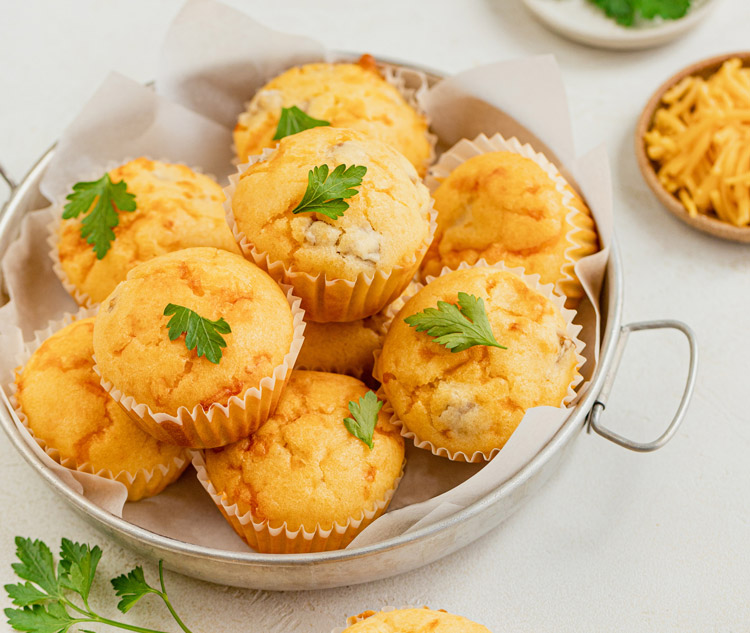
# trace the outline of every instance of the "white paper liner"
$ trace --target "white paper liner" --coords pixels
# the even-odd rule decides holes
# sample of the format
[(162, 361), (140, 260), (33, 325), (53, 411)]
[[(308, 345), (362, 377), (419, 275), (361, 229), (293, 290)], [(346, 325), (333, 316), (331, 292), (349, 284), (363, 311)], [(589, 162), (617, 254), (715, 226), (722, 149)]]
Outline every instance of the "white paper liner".
[(367, 610), (359, 614), (347, 617), (347, 621), (346, 626), (334, 628), (330, 633), (343, 633), (350, 627), (357, 623), (365, 620), (379, 613), (387, 613), (396, 611), (420, 609), (424, 609), (430, 612), (436, 612), (449, 613), (441, 609), (432, 609), (426, 606), (406, 605), (399, 607), (388, 605), (376, 610)]
[[(444, 267), (441, 271), (439, 278), (454, 271), (478, 268), (489, 268), (510, 273), (522, 279), (528, 287), (549, 299), (558, 309), (566, 323), (566, 334), (575, 346), (576, 358), (576, 375), (568, 386), (566, 394), (561, 401), (559, 408), (567, 408), (577, 397), (576, 388), (583, 380), (580, 369), (586, 361), (582, 353), (585, 345), (578, 337), (582, 327), (573, 322), (576, 312), (565, 307), (565, 299), (554, 292), (553, 284), (540, 284), (539, 274), (527, 275), (522, 267), (509, 268), (502, 262), (487, 264), (485, 260), (481, 259), (473, 265), (463, 262), (455, 269)], [(416, 447), (429, 451), (434, 455), (454, 461), (473, 463), (487, 462), (493, 459), (503, 448), (494, 448), (489, 452), (477, 451), (470, 455), (460, 451), (452, 452), (444, 447), (437, 447), (430, 441), (421, 439), (399, 419), (381, 385), (379, 394), (385, 402), (384, 409), (392, 415), (391, 422), (400, 428), (402, 437), (410, 439)], [(414, 283), (415, 293), (398, 302), (402, 305), (396, 306), (388, 312), (392, 319), (406, 302), (424, 287), (438, 277), (428, 276), (425, 284)], [(379, 354), (377, 354), (374, 370), (374, 378), (382, 383), (378, 360)]]
[[(62, 458), (59, 450), (48, 445), (43, 439), (36, 436), (29, 424), (26, 416), (16, 398), (17, 387), (14, 380), (7, 386), (11, 395), (10, 400), (17, 418), (25, 430), (48, 456), (63, 467), (118, 482), (128, 488), (128, 501), (133, 501), (156, 494), (179, 477), (189, 464), (187, 452), (184, 457), (175, 457), (170, 464), (159, 464), (150, 470), (142, 468), (134, 472), (121, 470), (116, 473), (109, 469), (96, 469), (88, 462), (80, 463), (72, 458)], [(95, 316), (97, 312), (96, 308), (81, 308), (76, 314), (66, 313), (61, 319), (49, 323), (46, 329), (36, 331), (33, 339), (25, 344), (23, 351), (16, 359), (19, 368), (24, 368), (36, 350), (51, 336), (73, 322)]]
[(441, 155), (437, 163), (430, 168), (425, 183), (433, 194), (442, 182), (458, 167), (469, 159), (487, 153), (502, 151), (518, 154), (535, 162), (554, 183), (563, 205), (567, 210), (565, 218), (569, 226), (574, 227), (566, 233), (567, 247), (564, 252), (565, 263), (561, 267), (562, 278), (555, 283), (555, 289), (559, 294), (566, 295), (564, 287), (572, 285), (580, 289), (580, 296), (568, 297), (572, 300), (579, 299), (585, 292), (581, 284), (574, 275), (574, 270), (577, 260), (575, 253), (587, 244), (586, 240), (576, 241), (576, 236), (586, 233), (584, 229), (577, 227), (575, 219), (584, 213), (571, 205), (574, 197), (568, 183), (563, 177), (556, 166), (542, 153), (537, 151), (528, 143), (522, 145), (516, 137), (506, 139), (498, 133), (489, 138), (484, 134), (480, 134), (471, 140), (463, 139)]
[(237, 504), (231, 504), (215, 488), (208, 475), (203, 452), (194, 451), (192, 463), (197, 473), (198, 480), (227, 520), (248, 545), (264, 553), (299, 553), (336, 550), (345, 548), (358, 533), (385, 512), (403, 477), (403, 464), (401, 473), (384, 498), (375, 502), (371, 507), (363, 509), (359, 516), (351, 517), (344, 525), (334, 521), (331, 528), (323, 529), (319, 525), (313, 530), (309, 531), (302, 526), (295, 530), (288, 529), (286, 522), (277, 527), (271, 527), (268, 520), (255, 521), (250, 511), (241, 514)]
[(94, 364), (94, 369), (100, 377), (102, 386), (143, 429), (158, 439), (170, 443), (195, 448), (213, 448), (226, 445), (246, 437), (259, 428), (274, 411), (293, 368), (304, 339), (304, 311), (300, 307), (300, 299), (295, 296), (292, 287), (280, 283), (292, 311), (294, 331), (292, 343), (282, 362), (274, 368), (271, 374), (261, 379), (259, 386), (248, 389), (242, 397), (232, 395), (226, 404), (215, 403), (204, 409), (199, 403), (190, 410), (184, 406), (179, 407), (175, 415), (162, 412), (155, 412), (146, 404), (137, 402), (135, 398), (124, 393), (102, 375), (98, 366)]
[(376, 314), (400, 295), (411, 280), (434, 237), (437, 226), (437, 213), (434, 208), (432, 198), (429, 199), (429, 231), (428, 238), (421, 248), (415, 252), (410, 264), (395, 267), (388, 271), (378, 270), (371, 274), (361, 273), (353, 280), (338, 278), (329, 279), (326, 273), (315, 275), (302, 271), (294, 270), (283, 262), (272, 260), (267, 253), (257, 250), (246, 235), (239, 228), (232, 209), (232, 201), (241, 175), (253, 164), (267, 160), (276, 152), (276, 148), (265, 148), (261, 154), (249, 158), (248, 162), (239, 166), (237, 172), (229, 177), (229, 183), (225, 190), (225, 209), (227, 222), (244, 256), (265, 271), (279, 283), (291, 285), (299, 296), (309, 319), (317, 322), (344, 321), (353, 321)]
[(70, 185), (69, 191), (59, 194), (49, 208), (50, 220), (47, 229), (48, 234), (46, 240), (49, 247), (49, 256), (52, 262), (52, 269), (65, 289), (81, 307), (88, 308), (96, 307), (100, 304), (92, 300), (90, 296), (71, 283), (61, 264), (58, 247), (59, 243), (59, 229), (62, 223), (62, 217), (67, 200), (66, 195), (72, 191), (73, 184), (80, 182), (97, 181), (101, 176), (138, 158), (143, 158), (157, 162), (182, 165), (187, 167), (196, 173), (203, 174), (216, 181), (215, 176), (204, 173), (200, 167), (188, 166), (183, 163), (179, 163), (163, 158), (155, 159), (145, 155), (127, 157), (121, 160), (116, 160), (109, 161), (101, 167), (93, 168)]

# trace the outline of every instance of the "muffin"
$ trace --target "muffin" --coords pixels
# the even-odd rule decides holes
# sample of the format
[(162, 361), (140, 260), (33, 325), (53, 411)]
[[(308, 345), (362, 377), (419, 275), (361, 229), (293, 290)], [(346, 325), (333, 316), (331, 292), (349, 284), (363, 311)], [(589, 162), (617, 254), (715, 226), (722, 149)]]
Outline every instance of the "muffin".
[[(411, 164), (392, 148), (352, 130), (318, 127), (282, 139), (275, 150), (269, 150), (241, 174), (233, 178), (227, 192), (227, 214), (230, 225), (245, 255), (277, 279), (293, 286), (310, 320), (321, 322), (357, 320), (376, 313), (398, 296), (411, 280), (432, 238), (432, 200)], [(324, 165), (329, 169), (329, 180), (338, 165), (367, 167), (361, 183), (353, 189), (356, 193), (344, 201), (349, 205), (335, 220), (321, 212), (292, 212), (303, 201), (312, 169)]]
[[(474, 462), (489, 459), (504, 446), (528, 409), (539, 406), (559, 407), (570, 394), (569, 389), (580, 381), (578, 370), (581, 363), (572, 329), (554, 301), (529, 285), (525, 279), (510, 271), (491, 267), (475, 267), (449, 272), (429, 283), (406, 302), (389, 329), (374, 372), (405, 431), (415, 438), (415, 444), (451, 459)], [(411, 327), (404, 319), (438, 305), (439, 300), (456, 305), (459, 293), (466, 293), (482, 299), (489, 324), (496, 341), (508, 349), (481, 344), (454, 353), (437, 342), (427, 332)]]
[[(304, 327), (299, 309), (290, 307), (294, 296), (286, 295), (267, 274), (240, 256), (214, 248), (200, 247), (169, 253), (138, 265), (101, 305), (96, 320), (94, 347), (98, 372), (114, 397), (157, 438), (190, 447), (221, 446), (245, 437), (256, 429), (272, 411), (298, 353)], [(201, 349), (188, 349), (186, 335), (170, 341), (170, 317), (164, 314), (169, 303), (189, 309), (201, 317), (215, 322), (223, 319), (232, 331), (221, 334), (225, 343), (218, 362), (198, 353)]]
[(315, 63), (292, 68), (272, 80), (258, 91), (239, 118), (234, 131), (234, 141), (238, 159), (242, 162), (276, 144), (275, 136), (282, 108), (298, 107), (312, 118), (327, 122), (333, 127), (353, 129), (395, 148), (409, 160), (422, 176), (425, 172), (433, 150), (427, 134), (428, 126), (426, 118), (408, 104), (396, 88), (382, 78), (372, 57), (364, 56), (359, 63)]
[(205, 451), (205, 484), (224, 515), (243, 539), (258, 551), (276, 553), (332, 550), (344, 547), (375, 518), (384, 512), (401, 476), (404, 458), (404, 442), (381, 408), (378, 414), (371, 447), (348, 431), (343, 420), (351, 415), (349, 401), (357, 402), (369, 391), (364, 384), (352, 377), (322, 372), (294, 371), (274, 414), (255, 434), (223, 448)]
[(158, 441), (138, 427), (99, 384), (99, 379), (93, 369), (93, 341), (94, 321), (93, 317), (75, 321), (51, 335), (34, 352), (24, 367), (16, 371), (16, 399), (23, 422), (47, 454), (65, 467), (95, 474), (121, 482), (128, 489), (128, 500), (133, 501), (157, 494), (179, 477), (188, 464), (188, 454), (185, 449)]
[(487, 628), (460, 616), (453, 615), (441, 610), (433, 610), (425, 608), (408, 608), (381, 612), (368, 611), (351, 619), (353, 623), (341, 633), (423, 633), (427, 632), (434, 633), (490, 633)]
[(102, 302), (126, 276), (127, 272), (140, 263), (169, 252), (196, 246), (210, 246), (240, 254), (226, 223), (223, 207), (224, 194), (221, 188), (214, 180), (183, 165), (138, 158), (109, 171), (113, 183), (125, 181), (128, 192), (135, 195), (136, 211), (118, 213), (118, 224), (113, 230), (115, 238), (103, 258), (98, 260), (93, 248), (81, 235), (82, 221), (85, 215), (63, 220), (56, 228), (52, 255), (55, 260), (55, 269), (66, 287), (80, 305), (90, 306)]
[(575, 261), (597, 251), (597, 238), (590, 212), (581, 198), (558, 176), (554, 180), (535, 160), (510, 151), (492, 151), (472, 156), (454, 168), (433, 193), (438, 225), (435, 238), (422, 264), (422, 277), (438, 276), (443, 267), (456, 268), (462, 262), (473, 264), (482, 259), (491, 264), (501, 261), (510, 267), (523, 267), (528, 274), (539, 274), (541, 282), (554, 284), (558, 292), (568, 297), (572, 308), (583, 297), (584, 291), (574, 271)]
[(374, 359), (373, 353), (381, 347), (385, 332), (386, 317), (382, 312), (370, 317), (349, 322), (327, 323), (306, 322), (305, 339), (298, 357), (296, 368), (318, 370), (349, 375), (364, 380), (371, 377)]

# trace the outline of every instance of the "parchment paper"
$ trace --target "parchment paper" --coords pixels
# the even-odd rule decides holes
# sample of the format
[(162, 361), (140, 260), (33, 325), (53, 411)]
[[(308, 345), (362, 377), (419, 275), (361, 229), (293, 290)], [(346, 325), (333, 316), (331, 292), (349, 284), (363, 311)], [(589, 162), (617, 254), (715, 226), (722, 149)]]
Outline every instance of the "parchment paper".
[[(65, 194), (77, 177), (108, 161), (141, 155), (193, 164), (223, 180), (231, 170), (231, 129), (244, 104), (265, 81), (287, 67), (304, 62), (331, 58), (321, 45), (309, 39), (272, 32), (241, 13), (211, 0), (189, 0), (167, 33), (157, 74), (157, 93), (118, 75), (110, 76), (65, 133), (41, 187), (50, 200)], [(538, 57), (477, 67), (436, 84), (425, 96), (424, 104), (443, 149), (464, 137), (473, 138), (478, 132), (516, 136), (547, 155), (584, 195), (591, 207), (604, 248), (601, 252), (578, 263), (576, 268), (589, 297), (598, 297), (608, 255), (612, 231), (612, 199), (607, 154), (600, 148), (576, 160), (567, 106), (560, 74), (553, 57)], [(407, 445), (407, 471), (388, 513), (376, 521), (356, 539), (352, 546), (375, 542), (433, 522), (466, 507), (512, 476), (548, 442), (568, 416), (568, 410), (543, 407), (530, 410), (500, 454), (487, 466), (454, 463)], [(53, 274), (40, 231), (47, 217), (43, 211), (27, 215), (19, 238), (3, 256), (1, 264), (11, 302), (0, 309), (0, 345), (17, 345), (50, 320), (76, 308)], [(236, 551), (246, 549), (197, 483), (190, 468), (182, 479), (157, 497), (123, 506), (121, 516), (150, 530), (188, 542)], [(587, 344), (583, 376), (589, 379), (597, 361), (599, 323), (596, 304), (584, 299), (576, 321), (584, 326), (580, 338)], [(4, 387), (11, 377), (13, 353), (0, 357), (0, 374)]]

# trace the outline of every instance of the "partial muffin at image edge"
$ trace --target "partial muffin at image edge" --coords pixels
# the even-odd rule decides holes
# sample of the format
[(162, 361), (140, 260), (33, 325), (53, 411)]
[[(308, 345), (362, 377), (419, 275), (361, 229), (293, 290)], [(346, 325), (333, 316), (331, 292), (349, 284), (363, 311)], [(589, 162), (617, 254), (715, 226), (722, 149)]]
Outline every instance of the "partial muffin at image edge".
[[(253, 549), (268, 553), (293, 553), (341, 549), (386, 509), (401, 477), (404, 458), (404, 444), (397, 428), (389, 422), (389, 415), (379, 406), (371, 407), (378, 399), (363, 383), (351, 377), (329, 373), (295, 370), (273, 416), (252, 436), (226, 447), (208, 450), (193, 459), (199, 479), (232, 527)], [(370, 443), (351, 432), (347, 418), (362, 422), (366, 417), (372, 425)], [(358, 414), (353, 413), (350, 403), (363, 406)]]
[(303, 341), (304, 322), (298, 302), (290, 290), (283, 291), (267, 274), (238, 255), (212, 248), (193, 248), (165, 255), (138, 265), (102, 304), (97, 315), (94, 336), (96, 367), (106, 388), (138, 423), (159, 439), (195, 448), (224, 445), (245, 437), (257, 429), (274, 410)]
[(129, 502), (157, 494), (178, 478), (189, 463), (188, 452), (183, 448), (158, 441), (142, 430), (118, 405), (99, 384), (99, 378), (93, 369), (93, 339), (94, 317), (75, 320), (56, 331), (35, 349), (23, 366), (16, 371), (14, 399), (19, 417), (35, 439), (50, 457), (65, 467), (118, 481), (127, 488)]
[[(104, 177), (109, 176), (109, 183), (101, 183), (97, 189), (80, 190), (81, 183), (76, 184), (63, 209), (57, 206), (52, 208), (54, 214), (49, 241), (54, 270), (65, 287), (79, 304), (88, 307), (98, 304), (110, 294), (131, 268), (154, 257), (181, 249), (200, 246), (216, 247), (235, 253), (240, 253), (224, 220), (222, 189), (213, 179), (184, 165), (167, 163), (140, 157), (105, 172)], [(125, 197), (109, 201), (114, 212), (111, 242), (105, 239), (102, 232), (86, 232), (104, 189), (107, 195), (115, 193), (118, 188)], [(63, 214), (69, 214), (79, 201), (85, 207), (76, 216), (60, 219)], [(117, 207), (117, 200), (133, 200), (126, 210)], [(85, 197), (88, 192), (99, 192), (96, 202)]]
[(431, 241), (435, 228), (431, 197), (410, 163), (392, 148), (352, 130), (317, 127), (283, 138), (276, 149), (266, 151), (230, 179), (230, 186), (225, 190), (227, 219), (244, 255), (279, 281), (293, 286), (309, 319), (320, 322), (351, 321), (375, 314), (398, 296), (409, 283)]
[(348, 627), (344, 629), (336, 629), (333, 633), (424, 633), (428, 632), (433, 633), (491, 633), (486, 627), (460, 616), (451, 614), (443, 610), (434, 610), (426, 607), (418, 608), (384, 609), (380, 611), (367, 611), (348, 619)]

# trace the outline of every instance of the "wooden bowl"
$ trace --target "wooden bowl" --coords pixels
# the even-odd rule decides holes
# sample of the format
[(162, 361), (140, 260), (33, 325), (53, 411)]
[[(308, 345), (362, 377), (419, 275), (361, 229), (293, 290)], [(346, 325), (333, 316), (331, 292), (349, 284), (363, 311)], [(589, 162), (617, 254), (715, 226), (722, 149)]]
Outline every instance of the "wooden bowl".
[(650, 160), (646, 152), (644, 137), (651, 126), (656, 111), (665, 92), (687, 76), (694, 75), (706, 78), (719, 69), (723, 62), (731, 58), (740, 58), (744, 66), (750, 66), (750, 52), (739, 52), (714, 57), (694, 64), (677, 73), (660, 86), (648, 102), (641, 114), (636, 127), (635, 136), (635, 151), (640, 170), (647, 183), (665, 207), (674, 215), (692, 227), (723, 239), (750, 244), (750, 227), (738, 227), (723, 221), (714, 216), (700, 214), (693, 218), (678, 199), (664, 188), (657, 177), (657, 164)]

